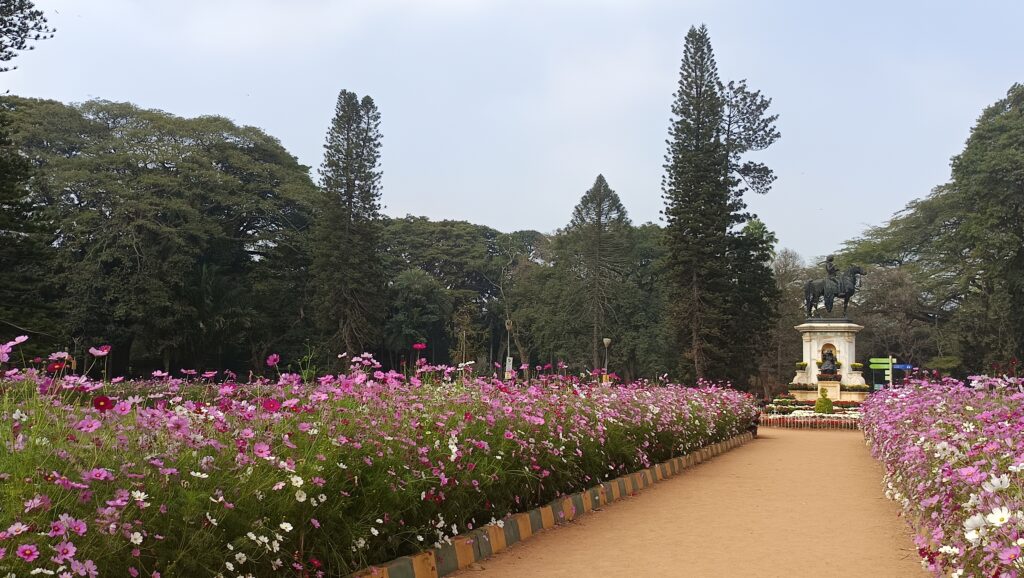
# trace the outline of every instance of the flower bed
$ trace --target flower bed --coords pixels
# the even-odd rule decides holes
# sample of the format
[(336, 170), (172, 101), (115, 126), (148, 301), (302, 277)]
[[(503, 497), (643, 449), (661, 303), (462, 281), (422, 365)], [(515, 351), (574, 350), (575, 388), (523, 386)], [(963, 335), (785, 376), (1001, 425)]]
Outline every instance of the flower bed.
[(445, 372), (414, 377), (382, 372), (364, 355), (347, 374), (321, 377), (310, 384), (294, 374), (244, 384), (195, 376), (184, 380), (160, 374), (153, 380), (112, 384), (58, 374), (56, 380), (31, 372), (10, 372), (0, 386), (0, 574), (28, 575), (33, 570), (88, 576), (98, 573), (137, 576), (288, 575), (340, 575), (436, 544), (476, 527), (744, 432), (756, 418), (757, 408), (749, 396), (729, 389), (647, 385), (599, 386), (551, 375), (523, 383), (467, 377), (444, 380)]
[(860, 414), (852, 412), (843, 414), (819, 414), (806, 410), (796, 410), (787, 415), (771, 414), (762, 414), (759, 420), (759, 425), (766, 427), (777, 427), (801, 429), (849, 429), (854, 430), (860, 428), (861, 418)]
[(969, 386), (951, 379), (940, 382), (915, 382), (906, 387), (882, 391), (865, 403), (864, 430), (874, 456), (884, 464), (886, 495), (900, 504), (913, 531), (925, 566), (937, 576), (1024, 576), (1024, 476), (1024, 389), (1017, 380), (977, 378)]

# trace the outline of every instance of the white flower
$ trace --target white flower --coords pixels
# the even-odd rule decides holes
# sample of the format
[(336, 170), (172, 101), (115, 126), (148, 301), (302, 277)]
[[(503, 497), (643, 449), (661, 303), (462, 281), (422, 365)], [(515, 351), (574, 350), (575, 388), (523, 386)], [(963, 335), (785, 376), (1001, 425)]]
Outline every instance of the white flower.
[(1010, 518), (1010, 513), (1007, 507), (997, 507), (992, 510), (992, 512), (985, 517), (986, 521), (991, 524), (998, 527), (1006, 523)]
[(977, 530), (982, 528), (985, 524), (985, 517), (981, 514), (975, 514), (967, 519), (964, 523), (965, 530)]
[(960, 578), (963, 576), (964, 570), (962, 569), (958, 569), (956, 570), (950, 574), (950, 578)]
[(992, 493), (998, 492), (1000, 490), (1008, 488), (1010, 483), (1009, 477), (1006, 473), (997, 477), (994, 474), (988, 482), (983, 482), (982, 486), (985, 491)]
[(230, 571), (232, 571), (235, 569), (234, 568), (233, 564), (229, 561), (225, 562), (225, 564), (226, 568)]
[(283, 531), (288, 532), (292, 531), (293, 527), (290, 523), (286, 522), (283, 522), (279, 524), (279, 526)]
[(247, 556), (243, 553), (242, 552), (238, 552), (235, 556), (236, 561), (240, 564), (244, 564), (247, 560)]
[(141, 502), (146, 500), (150, 497), (146, 493), (141, 491), (136, 490), (131, 492), (133, 500)]
[(12, 417), (14, 420), (24, 422), (28, 420), (28, 415), (23, 412), (19, 409), (18, 409), (13, 412)]
[(973, 544), (977, 544), (980, 540), (980, 534), (978, 530), (971, 529), (965, 532), (965, 538)]
[(304, 481), (300, 476), (294, 475), (296, 476), (291, 476), (290, 480), (291, 484), (295, 487), (300, 487), (303, 485)]
[(208, 474), (200, 472), (192, 471), (190, 472), (191, 476), (198, 478), (208, 478), (209, 476)]
[(370, 531), (373, 536), (378, 536), (379, 534), (379, 529), (378, 531), (375, 527), (371, 527), (370, 530)]
[(307, 496), (305, 492), (301, 490), (297, 490), (295, 494), (296, 500), (299, 502), (305, 502), (307, 498)]

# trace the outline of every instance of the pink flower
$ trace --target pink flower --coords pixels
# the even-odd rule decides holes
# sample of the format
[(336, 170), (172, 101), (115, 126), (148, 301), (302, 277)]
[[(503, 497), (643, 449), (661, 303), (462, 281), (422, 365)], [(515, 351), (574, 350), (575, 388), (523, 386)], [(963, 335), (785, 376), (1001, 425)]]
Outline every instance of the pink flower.
[(275, 353), (268, 356), (266, 360), (267, 367), (276, 367), (280, 361), (280, 356)]
[(102, 426), (101, 422), (93, 418), (84, 418), (75, 424), (75, 429), (86, 433), (90, 433), (96, 431)]
[(412, 349), (419, 351), (421, 351), (427, 349), (427, 344), (424, 342), (417, 342), (412, 345)]
[(39, 557), (39, 552), (37, 547), (33, 544), (23, 544), (17, 548), (16, 554), (26, 562), (31, 562)]
[(126, 401), (120, 401), (114, 405), (113, 410), (116, 414), (121, 415), (126, 415), (130, 412), (132, 407), (130, 403)]
[(111, 481), (115, 478), (110, 471), (104, 468), (93, 468), (95, 469), (83, 471), (82, 475), (83, 479), (91, 481)]
[(254, 453), (257, 457), (264, 458), (271, 458), (270, 446), (268, 444), (261, 442), (254, 444)]
[(20, 522), (16, 522), (7, 529), (7, 533), (11, 536), (17, 536), (23, 533), (30, 531), (30, 527)]
[(89, 353), (95, 357), (103, 357), (109, 354), (111, 350), (111, 345), (103, 345), (98, 348), (92, 347), (88, 349)]
[(54, 556), (53, 561), (58, 564), (62, 564), (66, 560), (72, 559), (78, 550), (72, 542), (64, 541), (53, 547), (57, 554)]
[(273, 398), (265, 398), (262, 402), (262, 407), (266, 410), (272, 412), (278, 411), (281, 407), (281, 402)]

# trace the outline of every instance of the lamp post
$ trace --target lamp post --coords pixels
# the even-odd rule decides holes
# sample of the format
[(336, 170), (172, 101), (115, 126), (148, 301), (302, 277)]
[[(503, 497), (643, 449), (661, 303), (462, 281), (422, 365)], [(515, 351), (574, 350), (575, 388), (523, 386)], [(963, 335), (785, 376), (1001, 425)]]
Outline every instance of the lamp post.
[(604, 378), (607, 382), (608, 368), (608, 349), (612, 341), (611, 339), (606, 337), (607, 338), (603, 338), (603, 342), (605, 349), (604, 372)]

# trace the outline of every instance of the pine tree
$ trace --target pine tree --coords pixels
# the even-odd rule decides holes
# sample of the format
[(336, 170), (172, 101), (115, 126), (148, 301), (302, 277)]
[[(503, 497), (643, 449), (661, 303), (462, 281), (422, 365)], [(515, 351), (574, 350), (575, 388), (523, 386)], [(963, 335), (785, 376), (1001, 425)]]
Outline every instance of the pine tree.
[[(51, 28), (42, 11), (35, 9), (34, 4), (31, 0), (4, 0), (0, 5), (0, 63), (12, 60), (20, 51), (34, 49), (30, 42), (52, 38), (55, 29)], [(5, 72), (17, 67), (0, 66), (0, 72)]]
[[(670, 330), (683, 348), (682, 370), (693, 378), (727, 377), (742, 380), (735, 372), (736, 368), (749, 366), (749, 332), (765, 324), (760, 311), (770, 309), (770, 296), (750, 281), (752, 269), (756, 280), (766, 273), (765, 288), (775, 284), (765, 263), (765, 240), (743, 234), (742, 225), (754, 217), (746, 211), (743, 195), (746, 191), (767, 192), (775, 178), (771, 170), (762, 164), (743, 160), (746, 153), (764, 149), (780, 137), (774, 126), (775, 117), (765, 114), (771, 101), (747, 89), (745, 81), (721, 83), (706, 26), (688, 31), (672, 116), (663, 183), (669, 249), (668, 266), (674, 292), (673, 309), (669, 317)], [(758, 311), (755, 319), (736, 320), (744, 311)]]
[(380, 115), (372, 98), (366, 95), (361, 99), (353, 92), (342, 90), (338, 97), (335, 114), (326, 139), (324, 160), (320, 170), (323, 204), (318, 215), (314, 233), (313, 268), (314, 298), (320, 324), (332, 344), (356, 355), (379, 344), (381, 324), (386, 310), (383, 265), (380, 243), (382, 225), (380, 211), (381, 172), (379, 168), (381, 140)]
[(589, 347), (594, 368), (601, 367), (602, 338), (606, 336), (607, 320), (614, 297), (621, 291), (623, 273), (629, 262), (631, 224), (626, 211), (618, 196), (609, 186), (603, 175), (598, 175), (593, 185), (584, 195), (574, 209), (570, 223), (561, 239), (563, 260), (570, 270), (580, 296), (583, 310), (579, 312), (588, 319), (591, 331)]
[(729, 159), (720, 136), (725, 104), (707, 29), (703, 25), (699, 28), (691, 28), (687, 35), (678, 88), (672, 108), (673, 117), (663, 182), (669, 249), (669, 267), (675, 291), (674, 307), (669, 321), (684, 348), (682, 369), (693, 377), (704, 378), (722, 352), (718, 342), (722, 336), (719, 328), (725, 317), (728, 271), (723, 267), (729, 249), (728, 232), (730, 224), (729, 185), (722, 172)]

